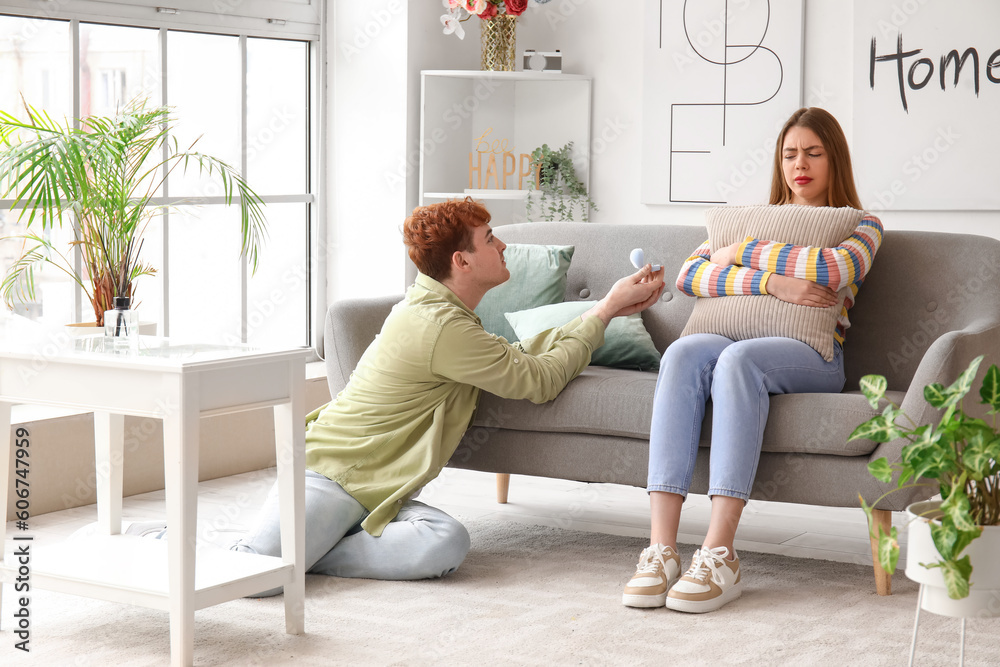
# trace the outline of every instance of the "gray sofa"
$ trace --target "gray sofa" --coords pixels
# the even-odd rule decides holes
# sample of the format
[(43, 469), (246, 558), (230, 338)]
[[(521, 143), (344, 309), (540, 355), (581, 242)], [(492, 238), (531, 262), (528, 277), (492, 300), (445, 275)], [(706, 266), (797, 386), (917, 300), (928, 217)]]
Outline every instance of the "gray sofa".
[[(841, 394), (797, 394), (774, 396), (764, 436), (763, 450), (752, 495), (754, 499), (840, 507), (858, 507), (858, 492), (871, 502), (887, 489), (868, 474), (866, 464), (882, 456), (895, 460), (905, 440), (881, 444), (847, 440), (853, 429), (875, 413), (857, 389), (861, 376), (874, 372), (887, 376), (891, 398), (919, 423), (934, 421), (937, 414), (923, 402), (922, 387), (933, 382), (951, 383), (976, 355), (986, 354), (986, 364), (1000, 361), (1000, 241), (982, 236), (889, 230), (850, 316), (852, 324), (844, 345), (847, 385)], [(540, 405), (483, 394), (475, 421), (450, 461), (451, 466), (498, 473), (498, 500), (505, 502), (510, 473), (645, 487), (649, 430), (656, 373), (590, 366), (553, 401)], [(642, 246), (648, 259), (665, 264), (669, 285), (660, 301), (643, 314), (643, 322), (661, 353), (680, 334), (695, 300), (678, 292), (672, 282), (684, 260), (708, 235), (703, 227), (664, 225), (617, 225), (578, 223), (529, 223), (496, 227), (496, 233), (505, 243), (572, 244), (576, 249), (568, 275), (565, 301), (602, 298), (616, 279), (631, 271), (629, 250)], [(330, 308), (326, 327), (326, 359), (331, 395), (337, 394), (399, 296), (339, 302)], [(893, 494), (879, 505), (878, 520), (888, 523), (893, 512), (933, 494), (924, 487)], [(703, 494), (707, 488), (710, 416), (704, 421), (702, 446), (691, 491)], [(875, 564), (878, 593), (889, 594), (891, 581)], [(979, 407), (968, 400), (964, 408), (976, 414)], [(415, 268), (408, 266), (408, 283), (415, 275)]]

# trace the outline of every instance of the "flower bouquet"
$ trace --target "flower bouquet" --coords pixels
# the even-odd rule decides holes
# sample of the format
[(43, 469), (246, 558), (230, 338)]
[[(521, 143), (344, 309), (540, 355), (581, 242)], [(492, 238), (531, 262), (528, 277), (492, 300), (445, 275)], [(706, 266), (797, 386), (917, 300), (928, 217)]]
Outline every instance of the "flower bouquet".
[(513, 21), (526, 10), (528, 0), (442, 0), (443, 6), (449, 11), (441, 17), (441, 21), (444, 26), (444, 34), (456, 34), (460, 39), (464, 39), (465, 33), (461, 23), (474, 15), (484, 20), (491, 20), (499, 16), (514, 17), (507, 20)]

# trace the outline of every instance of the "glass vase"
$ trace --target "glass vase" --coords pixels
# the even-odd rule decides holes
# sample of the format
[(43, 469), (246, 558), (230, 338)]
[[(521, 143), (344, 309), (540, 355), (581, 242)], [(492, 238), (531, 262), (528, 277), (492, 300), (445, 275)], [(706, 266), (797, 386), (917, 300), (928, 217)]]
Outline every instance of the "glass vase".
[(481, 32), (481, 69), (485, 71), (514, 71), (516, 58), (516, 26), (517, 16), (503, 14), (499, 14), (490, 19), (480, 20)]
[(113, 351), (137, 351), (139, 346), (139, 325), (137, 312), (131, 309), (129, 297), (117, 296), (114, 300), (114, 309), (104, 312), (104, 330), (105, 338)]

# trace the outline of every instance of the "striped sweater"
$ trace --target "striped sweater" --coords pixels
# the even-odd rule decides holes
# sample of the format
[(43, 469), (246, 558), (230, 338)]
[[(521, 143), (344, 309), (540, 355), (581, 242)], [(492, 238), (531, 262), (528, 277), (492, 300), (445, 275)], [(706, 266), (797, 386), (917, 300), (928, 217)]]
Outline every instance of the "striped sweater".
[(683, 265), (676, 282), (677, 289), (690, 296), (705, 297), (769, 294), (766, 288), (768, 277), (774, 273), (812, 281), (837, 291), (849, 285), (850, 293), (839, 316), (835, 339), (842, 344), (850, 324), (847, 314), (882, 242), (883, 226), (877, 217), (867, 214), (847, 239), (834, 248), (819, 248), (748, 238), (737, 247), (734, 265), (723, 266), (709, 262), (712, 252), (708, 241), (699, 246)]

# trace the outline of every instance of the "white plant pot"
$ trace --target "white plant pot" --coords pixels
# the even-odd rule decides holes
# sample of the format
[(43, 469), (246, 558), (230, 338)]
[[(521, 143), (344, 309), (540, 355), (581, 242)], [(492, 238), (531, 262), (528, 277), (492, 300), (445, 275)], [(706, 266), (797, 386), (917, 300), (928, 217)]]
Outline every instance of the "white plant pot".
[(919, 563), (931, 564), (938, 561), (940, 557), (931, 537), (930, 524), (941, 501), (934, 500), (915, 503), (908, 507), (908, 536), (906, 548), (906, 576), (923, 586), (921, 608), (936, 614), (960, 618), (993, 618), (1000, 616), (1000, 526), (985, 526), (980, 537), (973, 541), (961, 554), (969, 556), (973, 567), (973, 572), (970, 581), (970, 593), (967, 598), (956, 600), (950, 598), (940, 568), (927, 569)]
[[(65, 325), (66, 330), (73, 337), (94, 335), (97, 334), (103, 334), (103, 327), (98, 328), (96, 322), (87, 322), (85, 323), (73, 323)], [(156, 335), (157, 331), (157, 323), (153, 322), (139, 322), (139, 335)]]

